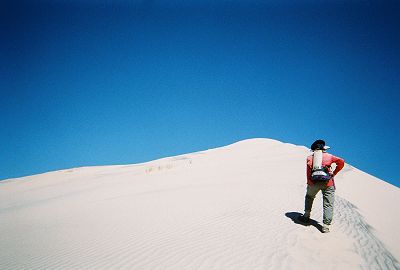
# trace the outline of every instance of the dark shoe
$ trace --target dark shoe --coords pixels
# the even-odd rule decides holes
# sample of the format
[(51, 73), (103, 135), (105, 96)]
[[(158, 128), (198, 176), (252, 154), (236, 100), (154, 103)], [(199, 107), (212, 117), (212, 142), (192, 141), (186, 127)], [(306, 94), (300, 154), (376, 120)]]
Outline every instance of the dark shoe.
[(310, 218), (308, 216), (302, 215), (298, 217), (298, 220), (303, 223), (309, 223), (310, 222)]

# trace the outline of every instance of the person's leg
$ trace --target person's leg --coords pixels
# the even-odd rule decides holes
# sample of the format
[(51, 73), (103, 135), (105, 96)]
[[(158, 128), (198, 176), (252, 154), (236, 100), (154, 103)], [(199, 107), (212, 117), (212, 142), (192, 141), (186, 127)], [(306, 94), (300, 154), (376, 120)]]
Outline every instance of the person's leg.
[(333, 212), (335, 196), (335, 188), (332, 186), (328, 187), (324, 188), (326, 189), (322, 189), (323, 199), (323, 223), (326, 225), (330, 225), (332, 221), (333, 217)]
[(307, 186), (307, 190), (305, 198), (305, 208), (304, 217), (309, 218), (310, 216), (311, 211), (314, 199), (316, 195), (319, 191), (321, 188), (319, 184), (317, 182), (316, 184), (310, 185)]

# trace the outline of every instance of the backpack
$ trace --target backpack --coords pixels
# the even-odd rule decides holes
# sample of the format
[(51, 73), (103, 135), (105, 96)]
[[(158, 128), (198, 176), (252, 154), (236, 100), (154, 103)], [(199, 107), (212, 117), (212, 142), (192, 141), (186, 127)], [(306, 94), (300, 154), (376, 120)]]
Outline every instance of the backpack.
[(313, 156), (313, 164), (311, 174), (311, 181), (316, 182), (320, 182), (329, 181), (332, 177), (332, 176), (329, 171), (329, 167), (327, 166), (322, 166), (322, 161), (323, 151), (321, 150), (315, 150)]

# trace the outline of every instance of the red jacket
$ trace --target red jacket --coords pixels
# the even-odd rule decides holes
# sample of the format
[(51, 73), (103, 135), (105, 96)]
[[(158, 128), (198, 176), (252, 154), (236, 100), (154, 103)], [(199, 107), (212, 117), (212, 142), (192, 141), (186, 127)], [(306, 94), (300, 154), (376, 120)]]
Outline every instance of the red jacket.
[[(331, 154), (324, 152), (323, 155), (322, 166), (326, 166), (330, 167), (332, 163), (336, 163), (336, 167), (332, 174), (334, 176), (343, 168), (345, 163), (343, 159), (335, 156)], [(311, 155), (307, 157), (307, 184), (312, 186), (311, 175), (313, 159), (313, 155)], [(333, 177), (327, 182), (326, 186), (334, 186), (334, 179)]]

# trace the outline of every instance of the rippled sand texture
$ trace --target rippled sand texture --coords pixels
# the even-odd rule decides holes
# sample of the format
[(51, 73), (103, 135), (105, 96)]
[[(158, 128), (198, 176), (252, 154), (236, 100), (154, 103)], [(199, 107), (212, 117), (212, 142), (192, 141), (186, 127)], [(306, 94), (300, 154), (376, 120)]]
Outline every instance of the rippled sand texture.
[(296, 222), (296, 218), (303, 210), (305, 190), (305, 159), (309, 153), (306, 148), (267, 139), (251, 139), (225, 147), (133, 165), (77, 168), (0, 182), (0, 269), (231, 269), (400, 269), (399, 216), (400, 190), (395, 187), (360, 171), (348, 164), (336, 179), (337, 192), (334, 219), (330, 234), (322, 234), (319, 230), (322, 213), (322, 195), (317, 195), (312, 214), (313, 222), (308, 227)]

